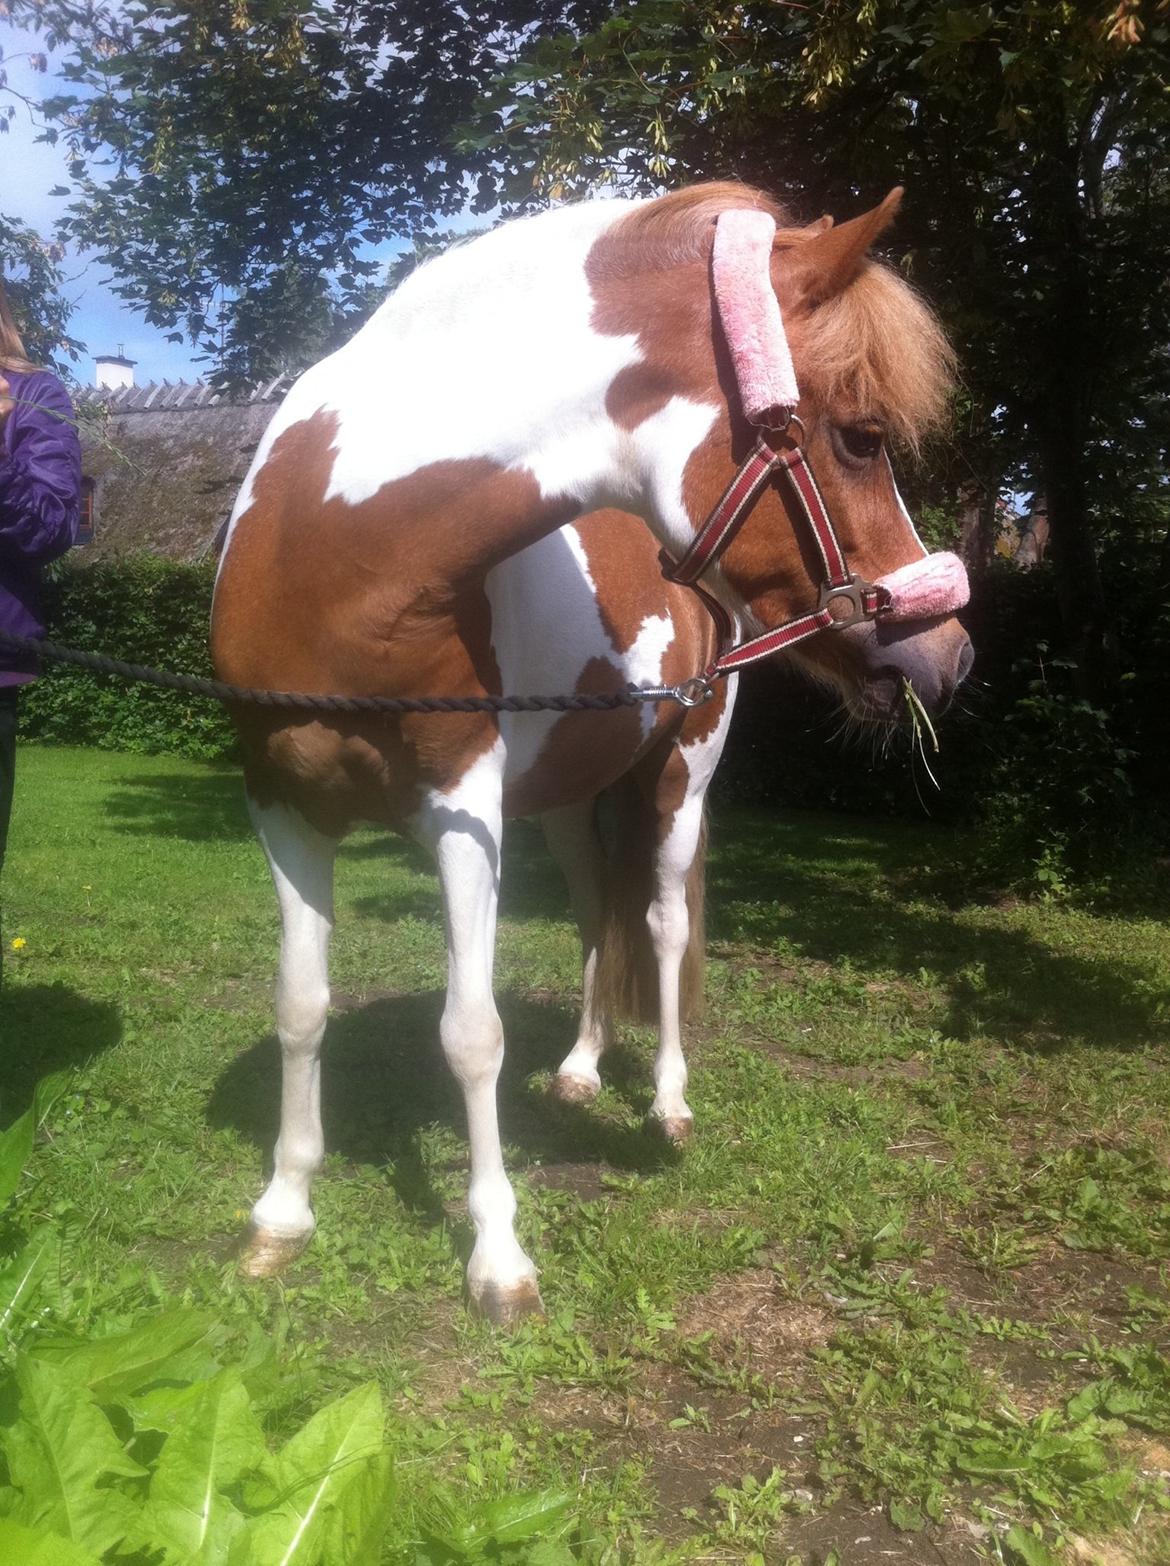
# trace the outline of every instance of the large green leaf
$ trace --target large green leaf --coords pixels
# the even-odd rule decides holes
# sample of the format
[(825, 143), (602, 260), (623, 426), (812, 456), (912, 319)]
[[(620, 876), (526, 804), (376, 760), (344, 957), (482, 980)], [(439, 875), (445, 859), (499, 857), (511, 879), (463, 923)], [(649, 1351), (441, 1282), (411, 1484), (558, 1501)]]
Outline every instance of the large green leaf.
[(35, 1107), (31, 1107), (0, 1135), (0, 1208), (6, 1205), (16, 1190), (22, 1173), (32, 1151), (37, 1121)]
[(0, 1135), (0, 1208), (4, 1207), (16, 1191), (23, 1170), (32, 1152), (37, 1126), (63, 1090), (67, 1080), (67, 1073), (57, 1073), (43, 1079), (36, 1088), (33, 1105)]
[(37, 1230), (16, 1256), (0, 1274), (0, 1341), (11, 1332), (18, 1318), (33, 1302), (42, 1279), (59, 1265), (61, 1250), (60, 1234), (46, 1225)]
[(393, 1464), (388, 1452), (384, 1451), (363, 1464), (345, 1492), (344, 1503), (333, 1508), (327, 1514), (322, 1560), (330, 1566), (361, 1566), (381, 1559), (381, 1544), (390, 1519), (393, 1491)]
[(491, 1540), (499, 1544), (514, 1544), (564, 1523), (573, 1501), (572, 1495), (564, 1491), (545, 1490), (507, 1497), (484, 1504), (475, 1515), (473, 1521), (477, 1538), (484, 1541)]
[(97, 1556), (81, 1549), (58, 1535), (38, 1529), (34, 1530), (7, 1518), (0, 1518), (0, 1560), (13, 1566), (99, 1566)]
[(204, 1343), (216, 1320), (207, 1312), (177, 1309), (155, 1317), (123, 1333), (82, 1342), (64, 1341), (39, 1343), (33, 1351), (38, 1360), (51, 1365), (74, 1382), (90, 1389), (97, 1401), (115, 1401), (128, 1394), (138, 1393), (155, 1381), (187, 1382), (212, 1376), (220, 1367)]
[(126, 1454), (105, 1414), (95, 1406), (87, 1392), (55, 1368), (25, 1356), (16, 1363), (15, 1374), (19, 1395), (18, 1418), (0, 1432), (12, 1482), (22, 1493), (14, 1514), (16, 1521), (45, 1528), (100, 1555), (118, 1543), (136, 1526), (138, 1507), (123, 1493), (112, 1487), (99, 1488), (99, 1481), (113, 1477), (141, 1477), (145, 1471)]
[(167, 1550), (167, 1560), (198, 1561), (201, 1566), (223, 1566), (246, 1521), (222, 1492), (268, 1459), (264, 1437), (238, 1372), (233, 1367), (200, 1388), (180, 1426), (164, 1441), (153, 1476), (143, 1518), (144, 1539)]
[[(372, 1504), (367, 1469), (384, 1461), (382, 1404), (377, 1386), (370, 1382), (318, 1412), (278, 1455), (273, 1466), (278, 1487), (278, 1501), (254, 1524), (251, 1542), (254, 1566), (312, 1566), (321, 1560), (326, 1537), (358, 1536)], [(329, 1557), (329, 1566), (366, 1566), (354, 1556)]]

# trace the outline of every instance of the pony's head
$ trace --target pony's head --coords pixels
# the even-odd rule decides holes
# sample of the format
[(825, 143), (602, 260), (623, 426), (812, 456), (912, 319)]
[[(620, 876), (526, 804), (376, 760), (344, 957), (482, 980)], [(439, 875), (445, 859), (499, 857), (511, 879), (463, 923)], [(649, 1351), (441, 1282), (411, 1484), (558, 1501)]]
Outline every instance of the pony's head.
[[(906, 584), (896, 612), (824, 630), (801, 643), (794, 654), (811, 674), (837, 688), (855, 716), (884, 721), (898, 713), (905, 679), (929, 711), (943, 710), (973, 661), (968, 637), (952, 611), (957, 593), (928, 590), (925, 551), (896, 488), (890, 450), (916, 453), (926, 433), (942, 419), (952, 381), (953, 355), (939, 324), (925, 303), (894, 270), (868, 257), (870, 246), (893, 219), (902, 193), (896, 189), (873, 211), (836, 227), (826, 218), (803, 229), (784, 227), (784, 214), (756, 192), (721, 185), (687, 193), (676, 219), (712, 228), (712, 207), (761, 207), (778, 221), (770, 259), (771, 283), (780, 305), (799, 390), (796, 422), (771, 438), (779, 451), (799, 440), (852, 573), (865, 582)], [(781, 625), (815, 606), (826, 572), (812, 535), (786, 485), (767, 489), (702, 583), (737, 616), (749, 636)], [(726, 486), (733, 467), (749, 453), (755, 433), (743, 414), (740, 387), (717, 320), (712, 322), (720, 387), (729, 409), (690, 456), (682, 495), (692, 524), (703, 521)]]
[[(921, 560), (924, 550), (896, 487), (890, 451), (917, 455), (923, 438), (942, 421), (952, 383), (954, 357), (937, 319), (911, 287), (893, 270), (868, 258), (867, 250), (895, 216), (902, 193), (896, 189), (874, 210), (838, 227), (827, 226), (793, 242), (778, 234), (772, 276), (789, 329), (801, 396), (798, 412), (806, 431), (805, 448), (853, 570), (873, 583)], [(838, 687), (855, 715), (884, 719), (899, 709), (902, 679), (909, 681), (929, 711), (942, 710), (971, 666), (973, 655), (968, 635), (952, 613), (913, 619), (874, 619), (809, 639), (796, 653), (810, 673)], [(769, 614), (769, 583), (758, 575), (750, 588), (757, 614)]]

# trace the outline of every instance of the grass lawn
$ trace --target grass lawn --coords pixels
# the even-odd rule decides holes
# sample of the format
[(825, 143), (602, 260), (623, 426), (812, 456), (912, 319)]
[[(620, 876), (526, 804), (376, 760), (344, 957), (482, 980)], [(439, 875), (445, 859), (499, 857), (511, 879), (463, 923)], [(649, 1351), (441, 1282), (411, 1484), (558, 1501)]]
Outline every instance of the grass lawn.
[(269, 1007), (277, 937), (275, 902), (233, 770), (166, 759), (25, 748), (4, 885), (5, 979), (0, 1107), (10, 1121), (46, 1071), (72, 1068), (19, 1193), (17, 1216), (64, 1227), (74, 1301), (105, 1327), (159, 1302), (189, 1302), (271, 1330), (287, 1367), (290, 1422), (362, 1380), (381, 1383), (399, 1480), (386, 1560), (404, 1563), (443, 1493), (457, 1506), (523, 1489), (565, 1485), (576, 1494), (585, 1555), (597, 1561), (748, 1560), (788, 1563), (1170, 1562), (1170, 1162), (1170, 925), (1066, 906), (977, 906), (939, 872), (953, 845), (935, 828), (718, 808), (714, 812), (708, 1013), (689, 1041), (697, 1140), (680, 1158), (645, 1131), (652, 1036), (631, 1028), (605, 1065), (606, 1089), (588, 1111), (552, 1104), (543, 1090), (573, 1038), (578, 955), (562, 888), (530, 823), (510, 827), (496, 981), (509, 1046), (500, 1106), (524, 1242), (538, 1262), (548, 1319), (504, 1336), (469, 1318), (461, 1300), (461, 1265), (469, 1247), (463, 1111), (436, 1044), (445, 960), (434, 876), (415, 848), (371, 831), (352, 837), (340, 851), (333, 1015), (325, 1049), (326, 1172), (317, 1187), (318, 1238), (282, 1283), (243, 1285), (231, 1267), (232, 1240), (259, 1189), (274, 1135), (279, 1070)]

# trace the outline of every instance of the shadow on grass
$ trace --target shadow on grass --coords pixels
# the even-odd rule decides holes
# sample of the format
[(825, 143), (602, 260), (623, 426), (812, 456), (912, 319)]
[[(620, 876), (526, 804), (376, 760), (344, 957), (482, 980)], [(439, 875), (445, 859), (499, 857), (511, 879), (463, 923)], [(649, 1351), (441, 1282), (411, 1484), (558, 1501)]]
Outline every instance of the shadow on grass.
[(146, 761), (142, 772), (123, 779), (109, 793), (105, 812), (112, 826), (126, 834), (175, 838), (188, 842), (237, 841), (251, 838), (253, 834), (246, 807), (241, 772), (237, 763), (204, 763), (198, 771), (148, 770)]
[[(428, 1179), (419, 1136), (426, 1127), (445, 1126), (466, 1137), (463, 1100), (442, 1056), (438, 1041), (443, 994), (436, 992), (382, 997), (330, 1018), (323, 1047), (322, 1096), (327, 1148), (354, 1162), (390, 1165), (392, 1183), (401, 1199), (415, 1211), (438, 1220), (444, 1216), (441, 1201)], [(573, 1045), (576, 1020), (565, 1008), (504, 995), (499, 1002), (507, 1049), (498, 1095), (502, 1139), (528, 1160), (550, 1163), (600, 1162), (629, 1171), (650, 1171), (675, 1161), (671, 1150), (639, 1125), (619, 1124), (593, 1108), (561, 1105), (526, 1080), (534, 1072), (553, 1069)], [(276, 1040), (269, 1035), (228, 1064), (213, 1088), (207, 1111), (210, 1125), (236, 1129), (270, 1154), (278, 1130), (280, 1057)], [(647, 1071), (619, 1046), (607, 1058), (607, 1080), (641, 1113), (648, 1108), (651, 1096)]]
[[(923, 969), (940, 981), (948, 1001), (936, 1024), (952, 1037), (992, 1036), (1022, 1047), (1049, 1051), (1082, 1045), (1133, 1047), (1166, 1037), (1170, 995), (1165, 979), (1148, 962), (1112, 953), (1059, 949), (1001, 911), (965, 905), (957, 834), (926, 824), (884, 822), (875, 827), (862, 818), (753, 810), (716, 807), (709, 874), (709, 927), (712, 937), (767, 948), (782, 940), (807, 959), (834, 965), (846, 960), (860, 973), (895, 973), (916, 984)], [(180, 774), (146, 765), (111, 795), (109, 813), (125, 832), (207, 842), (251, 836), (237, 767), (226, 763)], [(340, 860), (383, 860), (400, 873), (395, 888), (356, 900), (357, 912), (390, 924), (402, 916), (430, 917), (439, 911), (431, 858), (413, 842), (385, 832), (361, 833), (341, 845)], [(515, 923), (568, 918), (567, 895), (534, 821), (507, 824), (500, 915)], [(397, 1033), (397, 1019), (390, 1018), (385, 1034)]]
[(993, 1036), (1020, 1047), (1048, 1052), (1085, 1045), (1130, 1048), (1165, 1040), (1170, 1027), (1170, 984), (1154, 965), (1136, 958), (1063, 950), (1039, 938), (1002, 910), (955, 904), (921, 892), (924, 867), (935, 877), (937, 863), (953, 850), (953, 838), (944, 830), (883, 824), (878, 832), (844, 818), (769, 819), (761, 814), (718, 839), (709, 874), (709, 933), (716, 939), (743, 941), (765, 948), (780, 941), (805, 958), (832, 965), (847, 961), (855, 972), (895, 973), (916, 984), (923, 969), (946, 990), (947, 1007), (937, 1024), (949, 1037)]
[(119, 1043), (124, 1027), (119, 1009), (111, 1003), (92, 1000), (61, 984), (17, 984), (7, 978), (0, 990), (0, 1125), (7, 1125), (29, 1106), (37, 1082), (52, 1072), (82, 1065), (94, 1055)]

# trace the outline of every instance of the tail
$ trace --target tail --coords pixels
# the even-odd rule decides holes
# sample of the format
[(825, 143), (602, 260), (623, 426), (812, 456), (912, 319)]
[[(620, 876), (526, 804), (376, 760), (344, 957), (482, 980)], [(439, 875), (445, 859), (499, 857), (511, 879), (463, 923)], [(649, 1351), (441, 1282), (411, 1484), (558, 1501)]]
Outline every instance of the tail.
[[(646, 799), (633, 777), (626, 775), (599, 799), (599, 824), (606, 857), (606, 918), (599, 956), (596, 982), (599, 1005), (605, 1015), (637, 1022), (658, 1022), (659, 1012), (657, 965), (646, 917), (654, 894), (654, 859), (658, 818), (652, 802)], [(680, 973), (680, 1017), (685, 1021), (698, 1017), (702, 1010), (705, 960), (705, 880), (707, 825), (704, 814), (697, 850), (686, 881), (689, 938)]]

